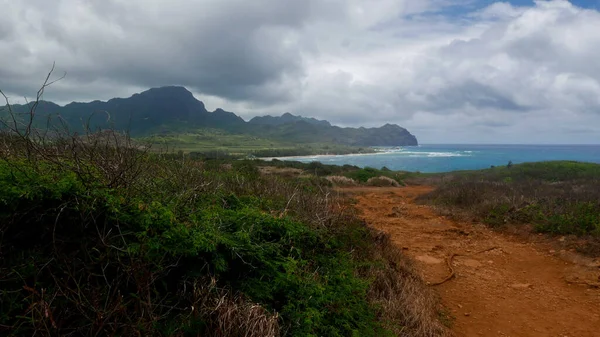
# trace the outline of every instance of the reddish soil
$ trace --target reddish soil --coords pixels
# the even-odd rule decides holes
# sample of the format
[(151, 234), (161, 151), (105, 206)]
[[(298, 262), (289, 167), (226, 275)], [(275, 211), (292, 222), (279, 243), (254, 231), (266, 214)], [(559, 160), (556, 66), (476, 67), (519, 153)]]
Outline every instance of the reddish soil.
[[(348, 188), (342, 190), (355, 196), (356, 206), (370, 226), (389, 233), (393, 241), (415, 260), (424, 280), (437, 290), (442, 302), (452, 319), (451, 327), (456, 336), (554, 336), (585, 337), (600, 336), (600, 261), (583, 257), (569, 251), (554, 251), (551, 246), (538, 242), (527, 242), (514, 236), (493, 231), (479, 224), (459, 222), (440, 216), (430, 207), (414, 204), (414, 198), (431, 191), (432, 187), (418, 186), (399, 188)], [(451, 274), (451, 268), (455, 276), (440, 284), (434, 285), (443, 281)]]

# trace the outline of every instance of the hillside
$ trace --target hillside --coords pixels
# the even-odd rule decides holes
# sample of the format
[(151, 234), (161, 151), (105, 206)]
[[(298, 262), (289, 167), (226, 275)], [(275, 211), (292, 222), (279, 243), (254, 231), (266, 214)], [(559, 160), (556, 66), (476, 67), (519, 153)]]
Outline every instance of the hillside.
[[(234, 129), (238, 126), (245, 124), (244, 120), (232, 113), (219, 109), (212, 112), (207, 111), (203, 103), (195, 98), (191, 93), (182, 87), (164, 87), (154, 88), (134, 95), (128, 98), (114, 98), (107, 101), (95, 101), (87, 103), (73, 102), (62, 107), (54, 103), (45, 101), (41, 102), (36, 111), (38, 116), (59, 115), (67, 121), (73, 129), (82, 129), (82, 125), (88, 123), (92, 129), (99, 127), (105, 128), (111, 125), (118, 130), (128, 130), (135, 136), (156, 133), (181, 125), (189, 125), (216, 126), (223, 128)], [(29, 111), (29, 107), (25, 105), (13, 105), (12, 110), (23, 114)]]
[(288, 112), (279, 117), (267, 115), (265, 116), (257, 116), (253, 118), (249, 121), (250, 124), (263, 125), (280, 125), (298, 122), (301, 121), (309, 123), (309, 124), (327, 126), (332, 126), (329, 122), (325, 120), (318, 120), (318, 119), (299, 116), (296, 116)]
[(390, 244), (389, 237), (370, 229), (351, 209), (350, 201), (337, 196), (326, 179), (307, 173), (300, 175), (265, 173), (254, 160), (206, 161), (194, 159), (192, 155), (143, 152), (125, 138), (115, 143), (90, 142), (88, 138), (71, 135), (47, 143), (0, 128), (0, 263), (0, 335), (9, 337), (32, 336), (184, 336), (231, 337), (296, 336), (420, 336), (443, 337), (448, 333), (439, 318), (439, 305), (434, 294), (422, 281), (401, 249)]
[[(387, 124), (379, 128), (343, 128), (331, 125), (328, 121), (298, 116), (286, 113), (279, 117), (267, 116), (256, 117), (247, 122), (234, 113), (219, 109), (211, 112), (184, 87), (171, 86), (151, 89), (127, 98), (114, 98), (107, 101), (95, 101), (87, 103), (75, 102), (62, 106), (46, 101), (41, 101), (35, 113), (39, 126), (46, 126), (47, 116), (59, 116), (66, 121), (72, 130), (83, 131), (86, 125), (92, 129), (113, 127), (118, 130), (127, 130), (135, 137), (145, 136), (175, 132), (192, 132), (199, 128), (221, 129), (229, 133), (252, 135), (296, 145), (300, 143), (327, 143), (351, 146), (397, 146), (418, 145), (417, 139), (407, 130), (395, 124)], [(12, 110), (18, 113), (27, 113), (30, 108), (26, 105), (13, 105)]]

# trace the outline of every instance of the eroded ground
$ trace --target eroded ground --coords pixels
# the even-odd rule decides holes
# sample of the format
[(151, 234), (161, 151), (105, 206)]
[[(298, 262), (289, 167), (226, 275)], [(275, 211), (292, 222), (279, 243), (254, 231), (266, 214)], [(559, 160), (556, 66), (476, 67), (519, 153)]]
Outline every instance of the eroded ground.
[[(342, 191), (354, 195), (360, 212), (369, 225), (391, 234), (393, 241), (404, 249), (407, 254), (415, 259), (425, 281), (437, 289), (443, 304), (454, 318), (452, 329), (457, 336), (564, 336), (576, 337), (600, 336), (600, 261), (583, 257), (568, 251), (557, 251), (544, 244), (530, 242), (493, 231), (481, 225), (469, 223), (459, 223), (438, 215), (428, 206), (414, 204), (413, 198), (432, 190), (428, 186), (411, 186), (401, 188), (349, 188)], [(452, 278), (444, 282), (453, 273)]]

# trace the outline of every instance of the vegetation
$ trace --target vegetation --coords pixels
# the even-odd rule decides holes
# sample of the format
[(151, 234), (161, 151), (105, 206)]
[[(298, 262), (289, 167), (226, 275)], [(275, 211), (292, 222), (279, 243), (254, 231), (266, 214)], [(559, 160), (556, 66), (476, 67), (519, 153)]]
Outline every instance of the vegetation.
[(334, 185), (337, 186), (343, 187), (356, 186), (358, 185), (356, 181), (350, 178), (343, 176), (328, 176), (326, 179)]
[(600, 164), (560, 161), (553, 162), (530, 163), (510, 165), (480, 171), (460, 172), (438, 175), (424, 176), (413, 181), (438, 183), (438, 188), (420, 200), (439, 206), (447, 212), (457, 216), (465, 215), (493, 226), (500, 226), (506, 224), (533, 224), (535, 231), (552, 234), (584, 236), (594, 238), (589, 243), (600, 253), (600, 246), (597, 242), (600, 237)]
[(365, 153), (373, 153), (373, 149), (366, 147), (360, 147), (314, 143), (307, 143), (300, 145), (295, 143), (273, 140), (247, 134), (231, 133), (218, 129), (200, 128), (191, 130), (171, 131), (149, 137), (141, 137), (136, 139), (142, 143), (152, 144), (155, 151), (163, 151), (167, 149), (191, 154), (194, 158), (215, 159), (220, 158), (236, 159), (245, 158), (249, 156), (262, 157), (303, 156), (307, 155)]
[(309, 118), (300, 116), (296, 116), (289, 113), (285, 113), (279, 117), (274, 117), (269, 115), (263, 116), (257, 116), (252, 119), (248, 122), (252, 124), (263, 125), (280, 125), (293, 123), (298, 122), (305, 122), (310, 124), (326, 126), (332, 126), (329, 122), (325, 120), (318, 120), (314, 118)]
[[(380, 169), (382, 170), (366, 167), (361, 169), (347, 172), (345, 175), (348, 177), (364, 183), (369, 183), (369, 180), (374, 181), (382, 181), (386, 178), (390, 179), (394, 181), (400, 185), (404, 185), (401, 172), (396, 172), (388, 170)], [(385, 185), (390, 185), (389, 183)]]
[(175, 151), (182, 151), (186, 153), (195, 152), (200, 153), (217, 150), (235, 155), (251, 153), (253, 151), (271, 148), (279, 148), (286, 145), (266, 139), (250, 135), (236, 134), (232, 134), (220, 129), (200, 128), (200, 129), (180, 131), (170, 131), (148, 137), (143, 137), (139, 138), (140, 142), (155, 144), (154, 148), (168, 148)]
[[(395, 125), (388, 124), (378, 128), (342, 128), (330, 125), (329, 122), (296, 116), (287, 113), (279, 117), (260, 117), (247, 122), (235, 114), (221, 109), (209, 112), (201, 101), (197, 100), (189, 91), (182, 87), (163, 87), (148, 90), (128, 98), (115, 98), (106, 102), (72, 103), (62, 106), (46, 101), (37, 101), (36, 111), (37, 116), (32, 124), (44, 129), (49, 118), (66, 122), (72, 131), (84, 133), (89, 129), (103, 128), (129, 132), (133, 137), (149, 137), (153, 143), (169, 145), (185, 152), (194, 152), (223, 151), (231, 155), (252, 153), (257, 156), (305, 155), (335, 153), (339, 154), (363, 152), (359, 147), (417, 145), (417, 139), (405, 129)], [(10, 108), (14, 113), (26, 116), (30, 110), (30, 105), (15, 105)], [(4, 114), (0, 110), (0, 118)]]
[(46, 335), (244, 336), (372, 336), (399, 335), (440, 336), (446, 333), (436, 317), (436, 302), (406, 260), (384, 235), (370, 231), (339, 198), (333, 197), (321, 177), (288, 178), (262, 175), (253, 161), (202, 161), (185, 154), (164, 154), (150, 152), (119, 132), (74, 134), (58, 125), (50, 135), (16, 119), (8, 106), (11, 117), (0, 133), (0, 334), (5, 336)]
[[(378, 169), (368, 167), (362, 168), (351, 165), (336, 166), (338, 165), (327, 165), (317, 161), (306, 163), (295, 161), (287, 161), (273, 160), (271, 161), (258, 161), (259, 165), (266, 165), (283, 168), (294, 168), (302, 170), (309, 174), (320, 177), (335, 176), (340, 176), (352, 179), (356, 183), (361, 183), (366, 184), (370, 179), (384, 177), (391, 179), (399, 185), (404, 185), (404, 179), (415, 175), (407, 172), (393, 171), (386, 168)], [(333, 178), (333, 180), (338, 179), (339, 181), (339, 178)]]
[(371, 186), (386, 187), (399, 187), (400, 185), (397, 181), (391, 178), (384, 176), (379, 176), (377, 177), (369, 178), (367, 181), (367, 185)]
[[(234, 113), (218, 109), (210, 113), (201, 101), (196, 100), (191, 93), (182, 87), (164, 87), (151, 89), (128, 98), (115, 98), (106, 102), (96, 101), (88, 103), (72, 103), (62, 106), (37, 99), (36, 104), (36, 118), (30, 121), (33, 127), (45, 128), (48, 122), (53, 120), (69, 127), (72, 132), (86, 133), (90, 130), (109, 129), (128, 133), (144, 144), (153, 144), (155, 148), (193, 153), (194, 157), (211, 158), (241, 158), (249, 155), (259, 157), (292, 156), (328, 154), (369, 153), (375, 151), (368, 146), (375, 145), (416, 145), (416, 138), (406, 130), (396, 125), (386, 125), (380, 128), (365, 129), (341, 128), (330, 125), (328, 121), (319, 121), (315, 119), (296, 116), (287, 113), (279, 117), (257, 117), (248, 123)], [(30, 104), (10, 106), (11, 113), (27, 118), (30, 111)], [(8, 109), (0, 107), (0, 118), (11, 118)]]

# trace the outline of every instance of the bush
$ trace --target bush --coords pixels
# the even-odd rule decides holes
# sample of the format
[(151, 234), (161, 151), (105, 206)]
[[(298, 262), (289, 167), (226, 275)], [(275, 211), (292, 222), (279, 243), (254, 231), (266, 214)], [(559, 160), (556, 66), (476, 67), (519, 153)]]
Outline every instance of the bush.
[(368, 179), (366, 183), (370, 186), (387, 187), (399, 187), (400, 185), (397, 181), (391, 178), (384, 176), (378, 176), (380, 177), (375, 177)]
[(364, 168), (359, 170), (353, 171), (351, 171), (343, 175), (360, 182), (367, 183), (368, 179), (376, 177), (381, 175), (379, 170), (370, 167), (366, 167)]
[(597, 237), (600, 233), (600, 165), (587, 163), (565, 162), (548, 162), (546, 163), (529, 163), (491, 169), (448, 175), (447, 179), (438, 179), (439, 186), (436, 190), (420, 199), (448, 209), (461, 210), (469, 217), (473, 216), (490, 225), (497, 226), (511, 223), (516, 224), (531, 223), (537, 231), (554, 234), (572, 234), (582, 236), (591, 235)]
[(350, 178), (343, 176), (328, 176), (326, 179), (336, 186), (356, 186), (357, 182)]
[[(401, 179), (401, 173), (396, 172), (387, 170), (378, 170), (374, 168), (366, 167), (362, 169), (349, 171), (343, 174), (347, 177), (363, 183), (368, 183), (369, 179), (382, 177), (386, 177), (392, 180), (396, 181), (396, 183), (400, 185), (404, 185), (404, 183)], [(388, 184), (381, 182), (385, 184), (381, 186), (393, 186), (391, 182)]]
[[(99, 184), (85, 187), (74, 174), (58, 171), (44, 163), (36, 169), (25, 163), (9, 162), (0, 165), (2, 241), (2, 255), (7, 257), (1, 265), (3, 290), (2, 295), (0, 325), (16, 327), (11, 335), (32, 334), (37, 331), (68, 333), (109, 331), (128, 335), (138, 330), (150, 335), (162, 331), (172, 334), (201, 326), (211, 330), (212, 313), (193, 318), (188, 315), (185, 307), (202, 307), (196, 294), (206, 287), (206, 278), (216, 280), (218, 288), (234, 290), (244, 295), (238, 298), (259, 303), (280, 315), (291, 335), (346, 335), (355, 332), (366, 335), (378, 330), (374, 310), (367, 300), (368, 282), (356, 277), (356, 265), (344, 236), (365, 235), (366, 228), (358, 226), (336, 227), (337, 235), (326, 228), (317, 229), (287, 217), (272, 216), (272, 211), (279, 208), (288, 197), (271, 199), (271, 203), (240, 191), (234, 194), (225, 188), (232, 178), (252, 189), (257, 178), (242, 165), (242, 172), (211, 174), (210, 181), (219, 187), (190, 201), (160, 195), (165, 189), (132, 197)], [(260, 308), (262, 320), (269, 321), (273, 314)], [(231, 301), (231, 305), (247, 308), (245, 300)], [(34, 326), (20, 316), (24, 311), (33, 319)], [(299, 212), (295, 205), (288, 203), (289, 213)], [(91, 325), (88, 317), (100, 317)], [(250, 315), (242, 309), (235, 309), (242, 315)], [(319, 206), (309, 210), (320, 214)]]
[(38, 332), (63, 334), (74, 333), (98, 333), (168, 335), (203, 331), (208, 335), (220, 326), (229, 326), (229, 335), (244, 335), (243, 326), (262, 327), (260, 331), (284, 331), (293, 336), (379, 335), (384, 333), (377, 319), (378, 311), (369, 298), (370, 281), (367, 273), (360, 277), (362, 265), (379, 265), (370, 251), (370, 233), (361, 221), (330, 209), (327, 194), (314, 190), (299, 189), (295, 180), (263, 179), (243, 164), (229, 170), (207, 171), (205, 166), (193, 162), (165, 161), (155, 158), (148, 161), (153, 168), (138, 179), (140, 185), (109, 188), (100, 181), (87, 187), (77, 175), (42, 161), (35, 164), (11, 159), (0, 164), (0, 219), (2, 234), (0, 280), (3, 286), (0, 296), (0, 325), (10, 328), (8, 336), (29, 335)]

